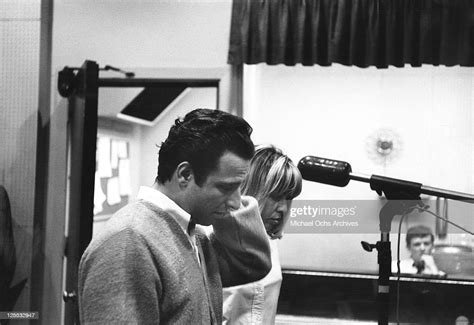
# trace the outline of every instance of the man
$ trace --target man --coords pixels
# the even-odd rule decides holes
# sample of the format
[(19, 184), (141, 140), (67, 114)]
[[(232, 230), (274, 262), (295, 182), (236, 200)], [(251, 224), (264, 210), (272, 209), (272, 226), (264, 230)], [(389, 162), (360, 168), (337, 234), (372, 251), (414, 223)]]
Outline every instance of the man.
[[(250, 136), (252, 129), (243, 119), (218, 110), (197, 109), (187, 114), (183, 120), (176, 119), (159, 151), (158, 175), (152, 188), (141, 187), (138, 196), (139, 201), (130, 204), (119, 211), (110, 219), (105, 230), (97, 237), (93, 239), (82, 257), (79, 269), (79, 308), (82, 323), (191, 324), (216, 324), (222, 322), (222, 286), (229, 286), (257, 280), (265, 276), (271, 268), (270, 252), (263, 224), (259, 218), (236, 218), (235, 210), (257, 204), (255, 200), (249, 199), (241, 200), (240, 186), (247, 173), (249, 162), (255, 152)], [(200, 226), (194, 227), (195, 223), (206, 226), (212, 224), (214, 231), (208, 237)]]
[[(429, 227), (421, 225), (408, 228), (406, 236), (406, 242), (407, 248), (410, 252), (410, 259), (400, 260), (400, 273), (409, 274), (435, 275), (442, 276), (446, 273), (439, 270), (436, 265), (432, 253), (434, 240), (434, 236)], [(392, 272), (397, 274), (397, 264), (395, 260), (392, 264)]]

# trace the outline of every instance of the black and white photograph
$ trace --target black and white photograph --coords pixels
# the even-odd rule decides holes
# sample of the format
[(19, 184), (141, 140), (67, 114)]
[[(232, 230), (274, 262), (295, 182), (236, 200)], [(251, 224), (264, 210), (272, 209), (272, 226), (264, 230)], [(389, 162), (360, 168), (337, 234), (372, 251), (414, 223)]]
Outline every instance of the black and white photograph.
[(391, 324), (474, 325), (474, 0), (0, 0), (0, 325), (202, 324), (243, 325), (386, 325)]

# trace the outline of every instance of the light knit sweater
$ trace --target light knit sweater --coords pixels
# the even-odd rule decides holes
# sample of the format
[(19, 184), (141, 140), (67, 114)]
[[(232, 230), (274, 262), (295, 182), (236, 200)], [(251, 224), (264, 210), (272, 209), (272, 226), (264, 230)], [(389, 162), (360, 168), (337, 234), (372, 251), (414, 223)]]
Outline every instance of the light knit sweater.
[(252, 198), (244, 198), (245, 206), (237, 213), (218, 220), (213, 224), (214, 232), (208, 236), (199, 226), (196, 230), (196, 241), (204, 256), (206, 271), (204, 276), (198, 260), (189, 241), (177, 221), (157, 206), (143, 200), (130, 204), (119, 211), (108, 222), (107, 228), (91, 241), (80, 262), (78, 284), (80, 319), (83, 324), (216, 324), (222, 323), (222, 285), (229, 286), (258, 280), (267, 274), (271, 267), (270, 252), (263, 224), (260, 218), (253, 218), (245, 212), (254, 209), (257, 202)]

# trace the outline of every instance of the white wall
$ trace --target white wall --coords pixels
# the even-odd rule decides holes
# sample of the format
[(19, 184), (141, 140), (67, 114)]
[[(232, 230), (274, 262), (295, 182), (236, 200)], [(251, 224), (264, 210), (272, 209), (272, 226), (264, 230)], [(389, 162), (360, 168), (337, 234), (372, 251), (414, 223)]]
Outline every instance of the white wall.
[[(235, 95), (231, 92), (234, 85), (230, 77), (230, 66), (226, 65), (227, 60), (232, 0), (198, 1), (193, 0), (175, 1), (138, 1), (132, 0), (114, 1), (104, 0), (92, 1), (80, 0), (78, 1), (55, 1), (53, 23), (53, 46), (52, 69), (53, 77), (65, 66), (80, 66), (86, 59), (95, 61), (101, 66), (110, 65), (125, 69), (144, 68), (218, 68), (226, 70), (226, 74), (222, 79), (220, 93), (220, 108), (235, 111)], [(53, 91), (57, 90), (53, 81)], [(113, 75), (121, 78), (120, 74)]]
[(114, 1), (104, 0), (92, 1), (80, 0), (78, 1), (55, 1), (54, 30), (53, 67), (61, 67), (65, 65), (79, 65), (86, 59), (94, 60), (103, 65), (107, 64), (122, 67), (200, 67), (222, 66), (226, 64), (230, 26), (231, 0), (207, 1), (138, 1), (132, 0)]
[[(374, 68), (364, 69), (335, 65), (331, 67), (292, 67), (259, 65), (246, 67), (244, 74), (244, 115), (254, 128), (254, 142), (259, 143), (272, 143), (282, 148), (296, 163), (306, 154), (351, 162), (353, 172), (383, 175), (420, 182), (424, 184), (466, 192), (473, 192), (474, 153), (473, 84), (474, 69), (455, 67), (451, 68), (431, 67), (378, 70)], [(372, 272), (377, 271), (376, 254), (368, 254), (360, 248), (360, 240), (375, 242), (380, 238), (378, 234), (340, 234), (287, 234), (280, 244), (283, 267), (331, 271)], [(344, 189), (305, 181), (300, 199), (315, 200), (337, 200), (378, 199), (365, 183), (352, 182)], [(380, 165), (372, 159), (374, 136), (379, 128), (388, 128), (398, 134), (398, 154), (395, 160)], [(458, 207), (462, 212), (451, 216), (472, 229), (472, 208)], [(411, 224), (418, 222), (426, 222), (434, 228), (434, 221), (423, 215), (411, 220)], [(378, 211), (374, 210), (373, 216), (365, 221), (378, 225)], [(402, 242), (402, 257), (407, 256)], [(394, 224), (391, 232), (396, 232), (398, 227)], [(456, 210), (454, 202), (449, 207)]]

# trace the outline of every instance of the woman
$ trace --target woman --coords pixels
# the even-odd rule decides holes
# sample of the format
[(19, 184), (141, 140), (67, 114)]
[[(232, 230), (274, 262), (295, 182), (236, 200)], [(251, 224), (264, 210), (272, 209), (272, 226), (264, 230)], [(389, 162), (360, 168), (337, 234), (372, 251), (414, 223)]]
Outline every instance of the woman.
[(290, 159), (278, 149), (272, 146), (265, 146), (257, 149), (255, 155), (251, 160), (249, 172), (242, 185), (242, 194), (255, 197), (258, 202), (261, 217), (269, 238), (271, 250), (272, 269), (265, 278), (255, 282), (223, 289), (223, 324), (274, 324), (282, 278), (276, 242), (273, 240), (282, 238), (283, 229), (288, 219), (292, 200), (301, 193), (302, 179), (300, 172)]

